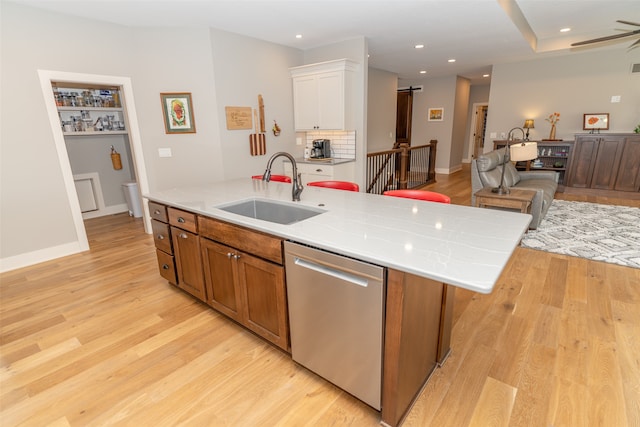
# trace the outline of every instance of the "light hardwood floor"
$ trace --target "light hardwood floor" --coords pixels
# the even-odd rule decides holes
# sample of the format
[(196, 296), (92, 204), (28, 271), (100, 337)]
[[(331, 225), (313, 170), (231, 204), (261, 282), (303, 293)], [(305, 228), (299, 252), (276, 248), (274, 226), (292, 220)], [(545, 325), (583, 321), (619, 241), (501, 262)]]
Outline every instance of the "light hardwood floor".
[[(0, 351), (0, 426), (86, 426), (90, 425), (157, 426), (376, 426), (380, 419), (375, 411), (291, 361), (286, 355), (164, 281), (158, 274), (152, 237), (143, 233), (141, 220), (119, 215), (86, 221), (91, 251), (0, 275)], [(456, 293), (451, 357), (433, 376), (404, 422), (404, 427), (443, 426), (640, 426), (640, 270), (518, 248), (490, 296), (458, 289)], [(427, 188), (451, 195), (453, 204), (470, 204), (470, 176), (467, 168), (455, 174), (441, 177)], [(588, 201), (628, 204), (638, 203), (592, 198)]]

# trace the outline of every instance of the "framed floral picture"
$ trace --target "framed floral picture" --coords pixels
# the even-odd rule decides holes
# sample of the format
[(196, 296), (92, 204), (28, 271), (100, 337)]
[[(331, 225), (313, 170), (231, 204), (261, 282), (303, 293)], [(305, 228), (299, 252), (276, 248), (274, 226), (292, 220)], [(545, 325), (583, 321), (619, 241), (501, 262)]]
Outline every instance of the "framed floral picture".
[(428, 111), (428, 121), (443, 121), (444, 111), (444, 109), (440, 107), (441, 108), (429, 108)]
[(196, 132), (192, 106), (191, 93), (160, 93), (166, 134), (192, 133)]
[(583, 123), (583, 130), (609, 130), (609, 113), (590, 113), (588, 114), (584, 114)]

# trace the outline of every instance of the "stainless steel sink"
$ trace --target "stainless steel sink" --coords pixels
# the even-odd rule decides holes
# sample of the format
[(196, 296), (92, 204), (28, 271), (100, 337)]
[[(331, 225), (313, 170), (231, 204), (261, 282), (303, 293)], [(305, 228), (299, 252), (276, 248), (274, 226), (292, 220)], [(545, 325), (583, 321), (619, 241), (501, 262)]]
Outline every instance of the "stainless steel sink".
[(251, 199), (229, 204), (217, 206), (220, 210), (252, 218), (280, 224), (290, 224), (310, 218), (325, 212), (325, 210), (304, 206), (300, 206), (282, 202), (265, 199)]

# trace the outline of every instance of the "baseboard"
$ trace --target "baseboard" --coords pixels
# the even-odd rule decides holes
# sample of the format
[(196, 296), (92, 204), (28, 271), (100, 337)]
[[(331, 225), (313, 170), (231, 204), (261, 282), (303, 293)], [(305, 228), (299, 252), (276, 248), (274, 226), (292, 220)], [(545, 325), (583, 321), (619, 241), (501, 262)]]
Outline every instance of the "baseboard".
[(82, 213), (83, 220), (104, 216), (122, 213), (123, 212), (128, 212), (128, 208), (127, 203), (123, 204), (108, 206), (102, 209)]
[(435, 168), (435, 173), (438, 174), (444, 174), (448, 175), (459, 171), (463, 169), (461, 164), (455, 166), (447, 168)]
[(71, 243), (43, 249), (14, 256), (0, 259), (0, 272), (4, 272), (13, 270), (66, 256), (78, 253), (83, 251), (78, 242)]

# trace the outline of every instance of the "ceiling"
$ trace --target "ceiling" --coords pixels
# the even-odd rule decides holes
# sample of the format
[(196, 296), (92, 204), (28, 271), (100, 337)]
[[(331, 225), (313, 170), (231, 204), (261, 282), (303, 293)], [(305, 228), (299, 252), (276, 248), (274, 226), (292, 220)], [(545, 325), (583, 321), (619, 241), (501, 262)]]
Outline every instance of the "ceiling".
[[(616, 23), (618, 19), (640, 22), (640, 0), (345, 0), (9, 0), (17, 3), (72, 15), (134, 27), (209, 27), (236, 33), (303, 50), (364, 36), (369, 42), (369, 66), (395, 73), (402, 79), (417, 79), (450, 75), (459, 75), (470, 79), (475, 84), (489, 83), (482, 75), (491, 72), (492, 64), (531, 59), (544, 55), (568, 54), (571, 42), (606, 36), (640, 28)], [(627, 49), (640, 35), (572, 50), (577, 52), (594, 49)], [(567, 34), (558, 31), (568, 26), (573, 30)], [(423, 44), (425, 48), (415, 49), (415, 44)], [(302, 34), (302, 39), (296, 39), (295, 34)]]

